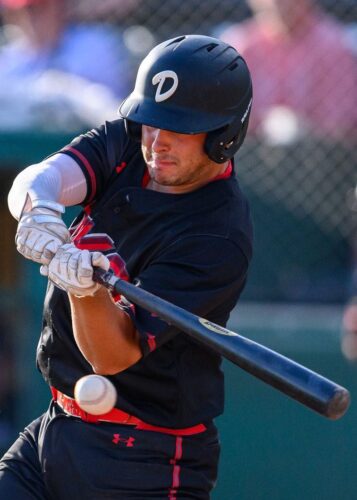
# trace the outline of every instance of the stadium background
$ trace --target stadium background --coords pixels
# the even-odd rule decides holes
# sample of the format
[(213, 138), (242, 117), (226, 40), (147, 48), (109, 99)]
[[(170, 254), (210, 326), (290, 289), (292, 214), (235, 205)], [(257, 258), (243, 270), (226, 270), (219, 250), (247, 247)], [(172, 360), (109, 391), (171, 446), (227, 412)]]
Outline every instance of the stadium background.
[[(340, 352), (341, 315), (350, 292), (351, 270), (351, 242), (356, 233), (357, 205), (353, 194), (357, 179), (354, 145), (349, 142), (338, 143), (328, 138), (297, 137), (292, 140), (271, 142), (249, 135), (236, 160), (239, 179), (251, 202), (255, 228), (255, 253), (247, 288), (229, 323), (231, 328), (265, 344), (348, 387), (352, 395), (351, 408), (344, 418), (336, 422), (327, 421), (249, 376), (229, 363), (225, 363), (227, 394), (225, 415), (218, 420), (223, 446), (219, 480), (213, 499), (266, 499), (281, 500), (350, 499), (356, 497), (357, 477), (354, 466), (357, 449), (356, 419), (357, 415), (357, 365), (346, 360)], [(50, 393), (35, 369), (35, 350), (41, 324), (41, 313), (45, 282), (39, 275), (37, 266), (22, 259), (16, 254), (13, 243), (16, 225), (7, 212), (6, 197), (15, 173), (29, 164), (37, 162), (66, 143), (77, 133), (88, 128), (86, 123), (72, 131), (65, 125), (26, 126), (14, 115), (10, 126), (0, 110), (0, 215), (2, 234), (0, 245), (0, 271), (2, 332), (0, 338), (0, 449), (4, 450), (24, 425), (46, 408)], [(125, 71), (132, 80), (139, 62), (153, 45), (172, 36), (194, 32), (217, 36), (229, 23), (242, 21), (250, 15), (249, 7), (240, 0), (188, 0), (103, 1), (96, 9), (90, 8), (91, 0), (73, 1), (73, 16), (82, 23), (101, 22), (116, 27), (130, 55)], [(325, 0), (320, 2), (327, 12), (344, 22), (347, 35), (355, 40), (357, 4), (355, 0)], [(67, 211), (66, 218), (69, 223), (75, 212), (75, 208)], [(47, 117), (53, 112), (48, 104)]]

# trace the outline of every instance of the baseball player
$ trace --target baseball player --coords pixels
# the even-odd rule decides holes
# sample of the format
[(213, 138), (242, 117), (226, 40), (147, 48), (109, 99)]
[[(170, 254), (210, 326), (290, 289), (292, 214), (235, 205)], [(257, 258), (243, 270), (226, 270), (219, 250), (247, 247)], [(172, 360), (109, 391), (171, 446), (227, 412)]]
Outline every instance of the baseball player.
[[(49, 277), (44, 308), (43, 327), (37, 350), (37, 366), (51, 389), (53, 398), (47, 411), (27, 427), (0, 462), (0, 498), (23, 499), (207, 499), (216, 482), (219, 453), (219, 441), (214, 419), (223, 412), (223, 377), (219, 355), (123, 297), (113, 296), (92, 279), (94, 266), (112, 270), (119, 276), (156, 295), (221, 325), (225, 325), (244, 287), (252, 251), (252, 231), (248, 205), (235, 176), (233, 157), (243, 142), (247, 129), (252, 99), (252, 83), (246, 63), (234, 48), (214, 38), (190, 34), (172, 39), (157, 45), (140, 64), (134, 90), (120, 106), (120, 118), (76, 138), (69, 145), (40, 163), (27, 168), (17, 176), (9, 194), (9, 210), (19, 221), (16, 237), (17, 248), (23, 256), (41, 264), (41, 272)], [(114, 409), (104, 415), (92, 415), (81, 410), (74, 398), (74, 385), (79, 378), (95, 373), (107, 376), (116, 387), (118, 398)], [(64, 206), (80, 205), (84, 208), (69, 229), (61, 219)]]

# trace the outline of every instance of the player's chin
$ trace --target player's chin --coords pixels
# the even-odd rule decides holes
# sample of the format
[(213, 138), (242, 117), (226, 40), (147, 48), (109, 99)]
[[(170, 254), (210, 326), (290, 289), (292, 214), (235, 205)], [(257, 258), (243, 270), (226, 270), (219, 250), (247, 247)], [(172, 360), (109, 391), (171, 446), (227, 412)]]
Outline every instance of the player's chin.
[(164, 167), (159, 166), (155, 167), (152, 167), (149, 169), (150, 177), (156, 182), (163, 185), (175, 185), (180, 183), (178, 177), (176, 168), (167, 166)]
[(175, 186), (180, 185), (180, 182), (174, 177), (163, 174), (159, 172), (156, 172), (152, 177), (152, 178), (156, 184), (163, 186)]

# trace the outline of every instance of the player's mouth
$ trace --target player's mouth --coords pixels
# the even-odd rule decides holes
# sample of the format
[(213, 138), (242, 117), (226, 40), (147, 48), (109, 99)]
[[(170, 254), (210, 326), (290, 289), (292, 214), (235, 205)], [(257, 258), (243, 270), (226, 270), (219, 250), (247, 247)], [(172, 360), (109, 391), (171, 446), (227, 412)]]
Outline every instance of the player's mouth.
[(158, 157), (156, 156), (151, 158), (149, 162), (150, 166), (155, 169), (156, 168), (163, 169), (177, 164), (174, 158), (165, 156), (166, 157)]

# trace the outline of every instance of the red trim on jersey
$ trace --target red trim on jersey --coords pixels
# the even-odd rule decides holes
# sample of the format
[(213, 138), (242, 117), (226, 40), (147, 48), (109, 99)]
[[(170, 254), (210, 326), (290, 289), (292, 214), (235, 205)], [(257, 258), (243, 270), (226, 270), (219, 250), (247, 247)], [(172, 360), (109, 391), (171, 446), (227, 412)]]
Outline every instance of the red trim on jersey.
[(173, 465), (172, 482), (171, 487), (169, 491), (169, 500), (176, 500), (177, 496), (178, 489), (180, 485), (180, 476), (181, 466), (177, 463), (182, 457), (182, 444), (183, 438), (179, 436), (176, 438), (175, 449), (175, 453), (174, 458), (170, 460), (170, 464)]
[(122, 172), (121, 171), (127, 166), (127, 163), (125, 162), (121, 162), (121, 164), (117, 166), (116, 167), (115, 169), (118, 174)]
[(142, 187), (145, 188), (146, 188), (150, 180), (150, 178), (148, 168), (146, 168), (142, 179)]
[(74, 243), (82, 237), (88, 234), (90, 230), (94, 227), (94, 222), (92, 218), (88, 215), (86, 214), (78, 224), (69, 228), (69, 233), (70, 231), (71, 238)]
[(92, 251), (105, 251), (110, 250), (114, 248), (114, 243), (112, 239), (109, 235), (102, 233), (90, 233), (83, 236), (74, 238), (73, 242), (77, 248), (82, 249), (86, 249)]
[(156, 340), (155, 335), (148, 333), (147, 334), (147, 341), (150, 351), (151, 352), (155, 350), (157, 346), (156, 345)]
[[(111, 253), (106, 255), (106, 256), (110, 262), (110, 268), (114, 273), (118, 277), (123, 280), (129, 281), (129, 275), (126, 268), (125, 261), (121, 258), (119, 254), (115, 252)], [(114, 290), (110, 292), (115, 303), (119, 302), (121, 299), (121, 295)], [(136, 314), (134, 309), (133, 313)]]
[(211, 182), (214, 181), (227, 178), (230, 177), (231, 174), (233, 169), (232, 163), (230, 160), (229, 163), (225, 171), (221, 174), (220, 174), (214, 178), (213, 178)]
[(110, 254), (107, 254), (107, 257), (110, 262), (110, 267), (113, 271), (116, 276), (126, 281), (129, 281), (129, 275), (127, 271), (125, 262), (118, 253), (114, 252)]
[(72, 147), (68, 147), (64, 150), (66, 151), (66, 150), (71, 152), (78, 157), (86, 169), (90, 177), (91, 183), (91, 194), (88, 200), (87, 199), (88, 204), (94, 197), (96, 193), (96, 178), (95, 173), (91, 165), (85, 156), (80, 152), (74, 148)]

